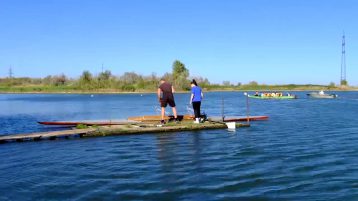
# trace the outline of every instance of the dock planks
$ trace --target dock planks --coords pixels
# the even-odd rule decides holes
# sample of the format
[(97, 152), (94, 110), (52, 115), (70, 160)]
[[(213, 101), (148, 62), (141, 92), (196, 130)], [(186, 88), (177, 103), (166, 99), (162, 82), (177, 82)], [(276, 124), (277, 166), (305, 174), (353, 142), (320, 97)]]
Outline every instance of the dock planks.
[[(161, 126), (159, 126), (152, 124), (125, 125), (105, 126), (94, 127), (83, 129), (75, 129), (59, 131), (47, 132), (32, 133), (24, 134), (19, 134), (0, 136), (0, 143), (11, 142), (35, 141), (44, 140), (52, 140), (58, 138), (65, 138), (78, 136), (81, 137), (93, 137), (106, 136), (121, 135), (136, 134), (159, 133), (164, 133), (186, 131), (202, 130), (213, 129), (224, 129), (228, 127), (224, 123), (216, 122), (206, 122), (201, 124), (187, 123), (182, 123), (178, 124), (172, 123)], [(248, 124), (237, 124), (238, 127), (249, 126)]]
[(81, 129), (65, 130), (61, 131), (43, 132), (34, 133), (22, 134), (17, 134), (0, 136), (0, 142), (9, 141), (22, 141), (33, 140), (48, 139), (52, 139), (58, 137), (67, 137), (72, 136), (85, 134), (97, 130), (93, 128), (89, 128), (87, 129)]

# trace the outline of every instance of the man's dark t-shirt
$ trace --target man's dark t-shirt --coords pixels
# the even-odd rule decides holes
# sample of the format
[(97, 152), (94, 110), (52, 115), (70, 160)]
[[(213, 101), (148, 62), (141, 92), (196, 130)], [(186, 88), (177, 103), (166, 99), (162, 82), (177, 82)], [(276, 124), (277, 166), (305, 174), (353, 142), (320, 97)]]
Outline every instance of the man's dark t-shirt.
[(175, 103), (173, 94), (172, 89), (172, 85), (170, 83), (164, 82), (158, 87), (160, 88), (162, 92), (161, 103), (161, 107), (166, 107), (168, 103), (171, 107), (175, 107)]

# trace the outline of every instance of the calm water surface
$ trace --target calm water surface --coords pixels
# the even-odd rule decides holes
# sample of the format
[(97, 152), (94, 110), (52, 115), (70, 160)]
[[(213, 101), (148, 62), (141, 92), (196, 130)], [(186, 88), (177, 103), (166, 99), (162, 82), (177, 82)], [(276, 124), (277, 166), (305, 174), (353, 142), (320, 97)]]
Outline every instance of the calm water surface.
[[(0, 200), (326, 200), (358, 200), (358, 92), (338, 92), (339, 98), (331, 100), (315, 99), (307, 99), (304, 92), (296, 92), (300, 99), (294, 100), (250, 100), (251, 115), (268, 115), (270, 120), (262, 122), (254, 122), (250, 128), (241, 128), (235, 131), (219, 130), (140, 135), (33, 142), (0, 144)], [(55, 128), (37, 125), (35, 121), (97, 119), (123, 119), (129, 116), (158, 113), (158, 109), (155, 94), (114, 95), (27, 95), (11, 95), (0, 95), (0, 135), (51, 130)], [(221, 100), (224, 99), (225, 115), (245, 115), (245, 98), (241, 92), (226, 92), (224, 93), (206, 93), (202, 108), (209, 115), (221, 115)], [(187, 113), (189, 94), (176, 94), (179, 113)]]

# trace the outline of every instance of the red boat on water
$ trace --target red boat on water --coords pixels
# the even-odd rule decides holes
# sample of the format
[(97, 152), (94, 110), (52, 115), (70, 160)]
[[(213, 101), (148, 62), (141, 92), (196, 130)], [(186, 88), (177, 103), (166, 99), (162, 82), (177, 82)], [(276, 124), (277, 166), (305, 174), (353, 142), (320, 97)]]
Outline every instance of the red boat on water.
[[(145, 116), (129, 117), (128, 119), (122, 120), (124, 119), (118, 120), (88, 120), (68, 121), (39, 121), (38, 123), (43, 125), (62, 126), (75, 126), (79, 125), (96, 126), (101, 126), (118, 125), (133, 124), (137, 124), (145, 122), (156, 122), (161, 120), (161, 116), (159, 115), (147, 115), (149, 116)], [(180, 121), (185, 120), (192, 120), (194, 117), (190, 115), (178, 115), (178, 117), (177, 117)], [(165, 116), (164, 120), (174, 120), (174, 116)]]
[[(92, 120), (70, 121), (41, 121), (37, 123), (44, 125), (61, 126), (75, 126), (79, 125), (96, 126), (122, 125), (129, 124), (136, 124), (146, 122), (160, 121), (160, 116), (158, 115), (154, 115), (156, 116), (147, 116), (133, 117), (129, 117), (128, 120)], [(250, 117), (244, 116), (228, 116), (223, 118), (221, 117), (209, 117), (208, 120), (215, 121), (231, 122), (246, 121), (249, 119), (249, 121), (254, 121), (267, 120), (269, 116), (248, 116)], [(193, 120), (194, 116), (184, 115), (178, 115), (179, 120), (189, 121)], [(165, 119), (169, 120), (174, 118), (173, 116), (169, 116), (165, 118)]]
[(139, 123), (134, 121), (120, 120), (84, 120), (82, 121), (41, 121), (37, 123), (44, 125), (63, 126), (75, 126), (79, 125), (96, 126), (102, 126), (117, 125), (121, 125), (135, 123)]
[(270, 117), (266, 116), (229, 116), (221, 117), (217, 116), (219, 117), (210, 117), (207, 119), (214, 121), (232, 122), (245, 121), (259, 121), (266, 120)]

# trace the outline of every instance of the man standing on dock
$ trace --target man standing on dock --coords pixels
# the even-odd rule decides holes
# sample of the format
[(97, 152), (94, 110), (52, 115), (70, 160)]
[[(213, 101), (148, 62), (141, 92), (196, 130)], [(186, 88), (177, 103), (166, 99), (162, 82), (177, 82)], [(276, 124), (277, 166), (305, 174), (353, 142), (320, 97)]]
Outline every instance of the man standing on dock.
[(177, 120), (177, 114), (175, 102), (173, 93), (175, 92), (174, 87), (163, 78), (160, 81), (160, 85), (157, 91), (158, 99), (161, 105), (161, 123), (163, 124), (165, 123), (164, 119), (165, 111), (165, 107), (169, 104), (170, 107), (172, 107), (173, 114), (176, 122)]

